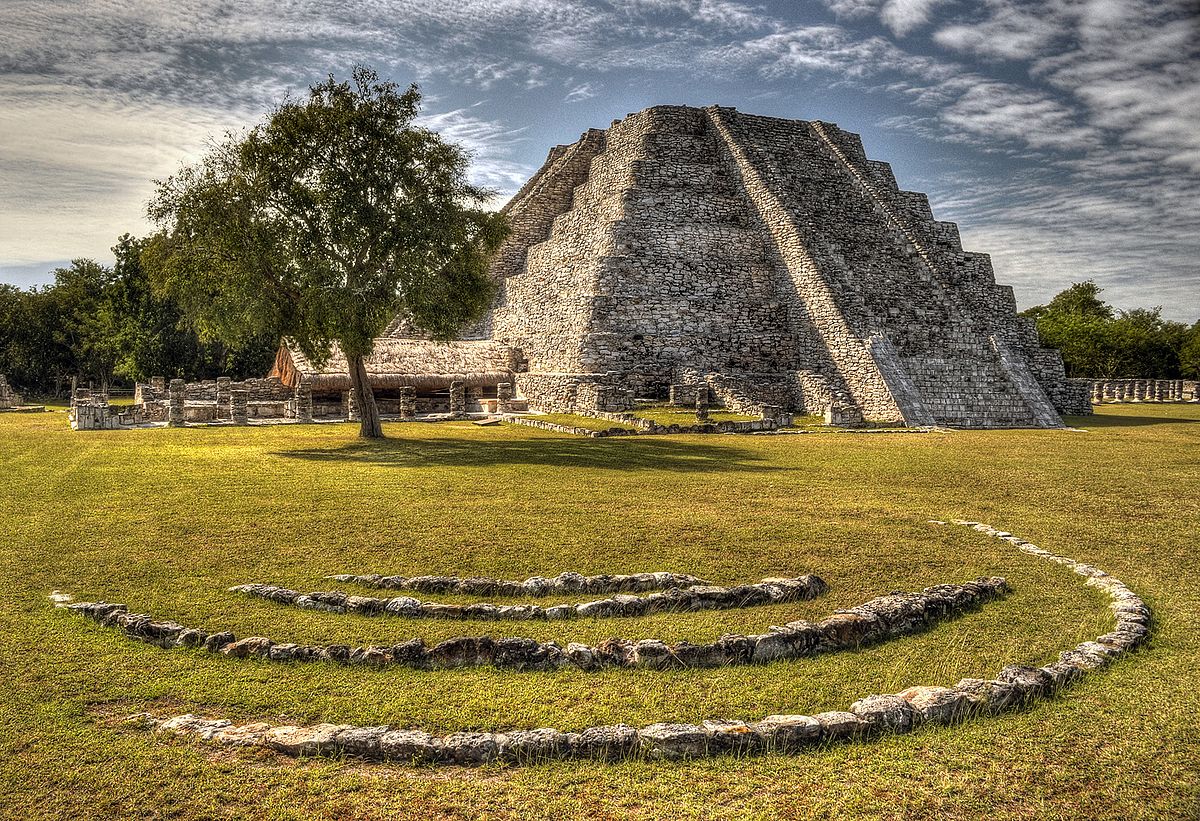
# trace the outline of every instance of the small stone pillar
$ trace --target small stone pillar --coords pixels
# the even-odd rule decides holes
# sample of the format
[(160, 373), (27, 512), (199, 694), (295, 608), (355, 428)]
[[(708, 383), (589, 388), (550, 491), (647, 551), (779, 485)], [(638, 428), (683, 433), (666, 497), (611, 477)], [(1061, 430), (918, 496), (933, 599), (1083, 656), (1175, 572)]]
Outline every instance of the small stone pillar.
[(414, 386), (402, 386), (399, 390), (399, 414), (402, 420), (412, 420), (416, 418), (416, 390)]
[(465, 395), (464, 382), (456, 380), (451, 382), (449, 390), (449, 410), (452, 418), (462, 418), (465, 414)]
[(218, 420), (228, 420), (232, 418), (231, 399), (231, 390), (232, 380), (228, 377), (218, 377), (216, 381), (216, 413), (215, 418)]
[(248, 407), (249, 391), (244, 388), (230, 388), (231, 399), (230, 403), (231, 409), (231, 419), (235, 425), (248, 425)]
[(508, 382), (501, 382), (497, 384), (497, 413), (502, 414), (511, 412), (511, 400), (513, 395), (512, 384)]
[(1145, 384), (1144, 380), (1134, 380), (1133, 385), (1133, 401), (1138, 402), (1144, 401), (1145, 397)]
[(701, 388), (697, 390), (695, 398), (695, 414), (698, 421), (703, 422), (707, 422), (709, 418), (709, 405), (708, 401), (707, 390)]
[(184, 404), (186, 393), (185, 385), (182, 379), (171, 379), (169, 390), (169, 399), (167, 423), (169, 427), (183, 427), (185, 423), (184, 412)]
[(342, 399), (343, 413), (347, 421), (358, 421), (359, 417), (358, 404), (353, 389), (343, 392)]
[(311, 382), (303, 379), (298, 385), (295, 392), (296, 410), (296, 418), (299, 423), (309, 423), (313, 422), (313, 403)]
[(1092, 381), (1091, 401), (1094, 406), (1102, 403), (1103, 399), (1103, 383), (1098, 381)]

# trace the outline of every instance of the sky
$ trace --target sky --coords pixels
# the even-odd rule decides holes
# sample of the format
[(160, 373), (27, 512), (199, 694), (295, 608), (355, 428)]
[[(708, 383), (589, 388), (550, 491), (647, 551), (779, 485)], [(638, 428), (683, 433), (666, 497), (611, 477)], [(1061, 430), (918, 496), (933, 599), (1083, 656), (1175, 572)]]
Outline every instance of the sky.
[(158, 179), (201, 157), (208, 142), (258, 122), (273, 106), (333, 74), (342, 79), (359, 63), (401, 84), (418, 83), (424, 95), (422, 123), (474, 151), (473, 179), (494, 188), (501, 204), (542, 164), (551, 145), (573, 142), (584, 131), (655, 104), (724, 105), (755, 114), (832, 122), (861, 135), (869, 157), (890, 162), (902, 188), (929, 193), (936, 218), (958, 222), (966, 249), (991, 253), (998, 282), (1014, 286), (1020, 308), (1043, 303), (1073, 282), (1093, 278), (1119, 308), (1162, 306), (1164, 317), (1188, 322), (1200, 318), (1200, 4), (1195, 0), (803, 0), (754, 3), (729, 0), (194, 0), (0, 0), (0, 281), (25, 286), (51, 282), (53, 269), (81, 256), (109, 263), (117, 236), (151, 232), (144, 209)]

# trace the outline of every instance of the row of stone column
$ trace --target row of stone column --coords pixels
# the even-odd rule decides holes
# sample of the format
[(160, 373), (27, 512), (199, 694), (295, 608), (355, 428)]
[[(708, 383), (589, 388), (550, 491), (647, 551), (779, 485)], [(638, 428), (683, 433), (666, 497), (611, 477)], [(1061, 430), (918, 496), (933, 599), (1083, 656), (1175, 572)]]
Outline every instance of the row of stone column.
[(1195, 401), (1200, 400), (1197, 390), (1197, 382), (1188, 380), (1160, 379), (1117, 379), (1113, 380), (1093, 380), (1091, 384), (1091, 397), (1093, 405), (1108, 402), (1144, 402), (1148, 401), (1163, 402)]

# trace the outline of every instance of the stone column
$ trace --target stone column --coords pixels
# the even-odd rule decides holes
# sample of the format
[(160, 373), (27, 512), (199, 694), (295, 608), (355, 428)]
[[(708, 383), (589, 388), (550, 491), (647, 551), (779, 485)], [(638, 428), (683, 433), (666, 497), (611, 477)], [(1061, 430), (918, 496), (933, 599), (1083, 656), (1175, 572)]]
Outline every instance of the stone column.
[(512, 384), (507, 382), (502, 382), (497, 384), (497, 413), (502, 414), (509, 413), (511, 409), (511, 401), (513, 393)]
[(465, 393), (463, 381), (456, 380), (451, 382), (449, 390), (449, 407), (451, 418), (462, 418), (465, 414)]
[(297, 387), (295, 392), (296, 410), (296, 418), (299, 423), (309, 423), (313, 422), (313, 403), (311, 383), (306, 380), (302, 380)]
[(695, 398), (695, 414), (699, 422), (707, 422), (709, 418), (709, 407), (708, 403), (707, 390), (701, 388), (697, 390)]
[(357, 403), (354, 394), (353, 389), (343, 392), (342, 397), (343, 413), (347, 421), (359, 421), (359, 415)]
[(248, 404), (249, 392), (244, 388), (231, 388), (231, 418), (234, 425), (248, 425)]
[(216, 402), (217, 406), (215, 419), (220, 420), (228, 420), (232, 418), (231, 399), (231, 390), (232, 380), (228, 377), (219, 377), (216, 381)]
[(399, 414), (402, 420), (412, 420), (416, 418), (416, 390), (414, 386), (402, 386), (399, 390)]
[(168, 417), (167, 421), (168, 427), (183, 427), (185, 423), (184, 416), (184, 404), (186, 389), (182, 379), (171, 379), (169, 389), (169, 396)]

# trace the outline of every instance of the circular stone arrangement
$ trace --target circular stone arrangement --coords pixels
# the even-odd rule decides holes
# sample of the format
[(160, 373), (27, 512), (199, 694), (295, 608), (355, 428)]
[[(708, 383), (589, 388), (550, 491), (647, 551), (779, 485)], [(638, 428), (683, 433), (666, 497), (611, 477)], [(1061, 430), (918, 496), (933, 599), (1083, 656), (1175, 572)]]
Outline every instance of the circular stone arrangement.
[[(481, 764), (499, 760), (518, 764), (569, 758), (612, 760), (638, 756), (673, 759), (732, 753), (793, 752), (821, 742), (908, 732), (924, 724), (953, 724), (977, 714), (996, 714), (1048, 695), (1147, 641), (1151, 610), (1121, 582), (1095, 567), (1048, 552), (1011, 534), (980, 523), (958, 520), (954, 523), (1002, 540), (1023, 552), (1063, 565), (1109, 596), (1115, 630), (1060, 654), (1057, 661), (1039, 668), (1008, 664), (992, 679), (963, 679), (953, 686), (913, 686), (898, 693), (867, 695), (844, 710), (813, 715), (772, 715), (753, 721), (708, 720), (698, 725), (659, 722), (639, 729), (623, 723), (568, 732), (545, 728), (494, 733), (460, 732), (440, 737), (418, 730), (381, 726), (240, 724), (188, 714), (165, 719), (143, 714), (131, 718), (161, 733), (193, 737), (229, 746), (263, 746), (288, 755), (327, 755), (430, 764)], [(726, 636), (711, 645), (666, 645), (653, 639), (588, 649), (592, 658), (584, 665), (582, 652), (525, 639), (465, 638), (457, 656), (441, 650), (447, 642), (408, 656), (410, 642), (388, 648), (303, 648), (258, 637), (237, 641), (231, 633), (212, 634), (128, 612), (123, 605), (101, 603), (56, 604), (123, 630), (129, 637), (163, 646), (202, 646), (234, 657), (257, 656), (272, 659), (318, 659), (377, 664), (389, 661), (427, 667), (490, 663), (522, 669), (546, 669), (572, 662), (584, 669), (625, 664), (660, 669), (667, 666), (763, 662), (849, 647), (911, 632), (1005, 592), (1004, 579), (982, 579), (962, 585), (940, 585), (915, 594), (892, 594), (835, 614), (819, 623), (795, 622), (756, 636)], [(531, 667), (506, 655), (515, 640), (534, 654)]]
[[(637, 584), (661, 584), (663, 591), (644, 596), (619, 593), (614, 597), (577, 604), (562, 604), (546, 607), (535, 605), (495, 605), (487, 602), (462, 605), (426, 602), (407, 596), (387, 598), (356, 596), (339, 591), (301, 592), (269, 584), (249, 584), (232, 587), (229, 592), (239, 592), (287, 605), (330, 612), (397, 616), (413, 618), (492, 620), (560, 620), (580, 618), (633, 617), (653, 613), (727, 609), (810, 600), (828, 591), (826, 583), (814, 574), (793, 578), (765, 578), (761, 582), (728, 588), (701, 583), (691, 577), (665, 573), (619, 577), (589, 577), (565, 573), (555, 579), (532, 578), (521, 583), (487, 579), (462, 579), (455, 577), (422, 577), (334, 576), (334, 580), (383, 585), (384, 580), (400, 585), (457, 592), (479, 590), (517, 595), (536, 589), (538, 596), (563, 587), (561, 580), (569, 577), (576, 589), (609, 587), (601, 592), (614, 592), (624, 589), (652, 589)], [(596, 583), (598, 579), (609, 580), (607, 585)]]
[(717, 667), (777, 661), (852, 648), (910, 634), (1006, 593), (1009, 588), (1003, 578), (983, 578), (960, 585), (937, 585), (916, 593), (897, 593), (878, 597), (849, 610), (839, 611), (820, 622), (794, 621), (761, 634), (722, 636), (713, 642), (699, 645), (684, 641), (670, 645), (658, 639), (609, 639), (596, 646), (570, 642), (565, 649), (556, 642), (540, 642), (524, 637), (458, 636), (428, 648), (419, 637), (388, 646), (302, 645), (255, 636), (238, 640), (231, 631), (212, 633), (167, 621), (154, 621), (150, 615), (130, 613), (125, 605), (102, 602), (69, 604), (67, 608), (102, 624), (121, 629), (128, 637), (163, 647), (198, 647), (237, 658), (258, 657), (276, 661), (328, 661), (375, 665), (395, 664), (420, 669), (452, 668), (489, 665), (517, 671), (540, 671), (572, 666), (589, 671), (612, 667), (637, 667), (655, 669), (686, 667)]

